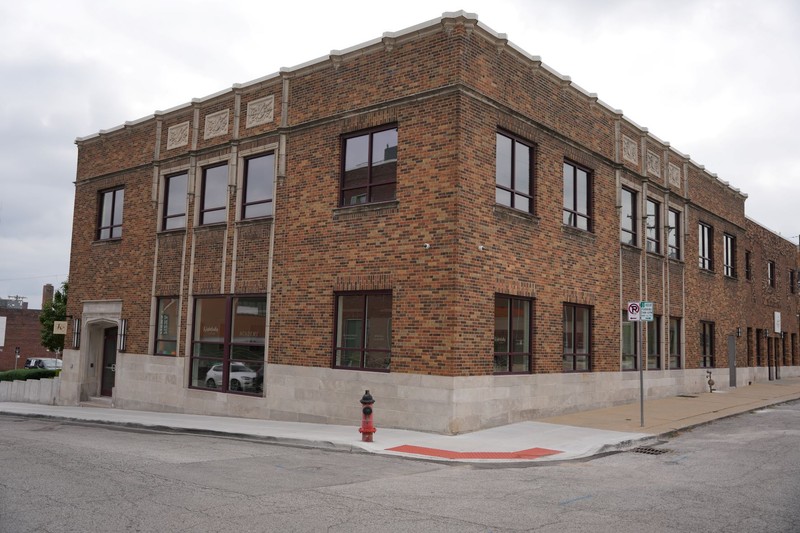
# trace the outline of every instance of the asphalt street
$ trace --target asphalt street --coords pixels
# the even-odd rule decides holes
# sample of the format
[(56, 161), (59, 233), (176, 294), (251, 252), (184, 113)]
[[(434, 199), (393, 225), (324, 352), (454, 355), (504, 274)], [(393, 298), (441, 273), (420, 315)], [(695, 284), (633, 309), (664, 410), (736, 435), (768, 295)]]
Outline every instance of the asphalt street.
[(248, 531), (414, 532), (418, 531), (501, 532), (521, 531), (652, 532), (794, 532), (800, 529), (800, 404), (794, 401), (711, 422), (641, 449), (564, 462), (474, 463), (442, 463), (392, 456), (277, 445), (234, 437), (181, 433), (9, 415), (0, 415), (0, 460), (4, 468), (0, 477), (0, 532), (216, 531), (225, 530)]

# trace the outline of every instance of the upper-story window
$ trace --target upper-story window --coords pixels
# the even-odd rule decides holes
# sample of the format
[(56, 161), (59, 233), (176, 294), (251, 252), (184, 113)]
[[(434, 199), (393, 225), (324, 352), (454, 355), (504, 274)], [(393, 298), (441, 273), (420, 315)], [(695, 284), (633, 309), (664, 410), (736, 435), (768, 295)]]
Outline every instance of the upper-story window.
[(100, 192), (99, 199), (97, 239), (102, 240), (116, 239), (121, 238), (122, 234), (123, 209), (124, 199), (124, 189), (120, 187), (115, 189)]
[(627, 188), (622, 188), (621, 193), (621, 222), (620, 239), (622, 243), (636, 246), (638, 244), (637, 233), (637, 216), (636, 201), (637, 193)]
[(275, 172), (275, 158), (274, 153), (247, 158), (244, 162), (244, 170), (242, 204), (242, 219), (248, 219), (269, 216), (273, 215), (273, 188)]
[(751, 251), (747, 250), (745, 252), (745, 276), (747, 280), (752, 280), (752, 256)]
[(591, 206), (592, 201), (591, 178), (591, 172), (586, 169), (565, 161), (563, 167), (563, 224), (588, 231), (592, 231)]
[(648, 199), (646, 203), (646, 215), (647, 229), (646, 233), (647, 243), (647, 252), (660, 253), (661, 249), (661, 225), (660, 204), (652, 200)]
[(797, 274), (795, 270), (790, 270), (789, 273), (789, 281), (790, 291), (792, 294), (796, 293), (796, 283)]
[(345, 137), (343, 141), (343, 166), (341, 188), (340, 206), (348, 206), (394, 200), (396, 196), (397, 174), (397, 155), (398, 141), (397, 128), (393, 127)]
[(527, 212), (533, 212), (533, 187), (534, 151), (532, 147), (517, 139), (501, 133), (496, 133), (496, 203)]
[(769, 286), (773, 288), (775, 287), (776, 280), (775, 276), (776, 270), (776, 266), (775, 262), (770, 260), (771, 261), (767, 261), (767, 281)]
[(668, 256), (673, 259), (680, 259), (680, 246), (681, 224), (680, 212), (669, 208), (668, 213), (667, 243), (668, 249)]
[(201, 208), (200, 206), (200, 225), (218, 223), (227, 221), (226, 220), (228, 173), (228, 166), (226, 162), (224, 164), (203, 168), (202, 175)]
[(699, 249), (699, 268), (706, 270), (713, 271), (713, 229), (711, 226), (704, 223), (699, 223), (699, 235), (698, 239)]
[(164, 207), (162, 223), (162, 230), (168, 230), (182, 228), (186, 227), (186, 219), (187, 189), (188, 175), (186, 172), (165, 177), (164, 202)]
[(732, 278), (736, 278), (736, 241), (735, 237), (729, 234), (723, 234), (723, 263), (724, 275)]

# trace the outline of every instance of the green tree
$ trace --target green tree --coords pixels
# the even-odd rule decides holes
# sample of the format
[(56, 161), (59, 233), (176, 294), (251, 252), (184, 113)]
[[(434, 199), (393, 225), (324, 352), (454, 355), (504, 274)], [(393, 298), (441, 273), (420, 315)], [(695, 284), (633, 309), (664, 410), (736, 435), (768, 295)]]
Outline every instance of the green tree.
[(60, 290), (55, 291), (53, 300), (43, 304), (40, 315), (41, 331), (41, 342), (42, 346), (51, 351), (63, 351), (64, 346), (65, 336), (60, 334), (57, 335), (53, 333), (54, 322), (66, 320), (66, 313), (68, 286), (68, 282), (62, 282)]

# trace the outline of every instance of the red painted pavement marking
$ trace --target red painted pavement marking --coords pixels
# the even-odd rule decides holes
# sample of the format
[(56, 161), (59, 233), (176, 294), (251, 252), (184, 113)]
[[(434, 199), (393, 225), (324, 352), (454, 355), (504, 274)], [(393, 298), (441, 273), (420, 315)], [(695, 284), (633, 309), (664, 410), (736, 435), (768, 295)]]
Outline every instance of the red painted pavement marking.
[(386, 450), (391, 451), (451, 459), (534, 459), (546, 456), (558, 454), (564, 452), (542, 448), (534, 448), (511, 452), (463, 452), (408, 445), (397, 446)]

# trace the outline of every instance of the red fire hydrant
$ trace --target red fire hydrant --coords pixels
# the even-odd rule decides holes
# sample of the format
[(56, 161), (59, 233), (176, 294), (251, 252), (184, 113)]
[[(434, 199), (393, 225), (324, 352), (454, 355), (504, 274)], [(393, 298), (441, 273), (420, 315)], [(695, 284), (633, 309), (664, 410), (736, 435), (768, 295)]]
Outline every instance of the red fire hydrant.
[(376, 429), (373, 425), (372, 416), (373, 412), (372, 405), (374, 404), (374, 400), (369, 391), (367, 389), (360, 402), (362, 405), (362, 423), (359, 431), (362, 435), (362, 442), (373, 442), (373, 435), (376, 431)]

